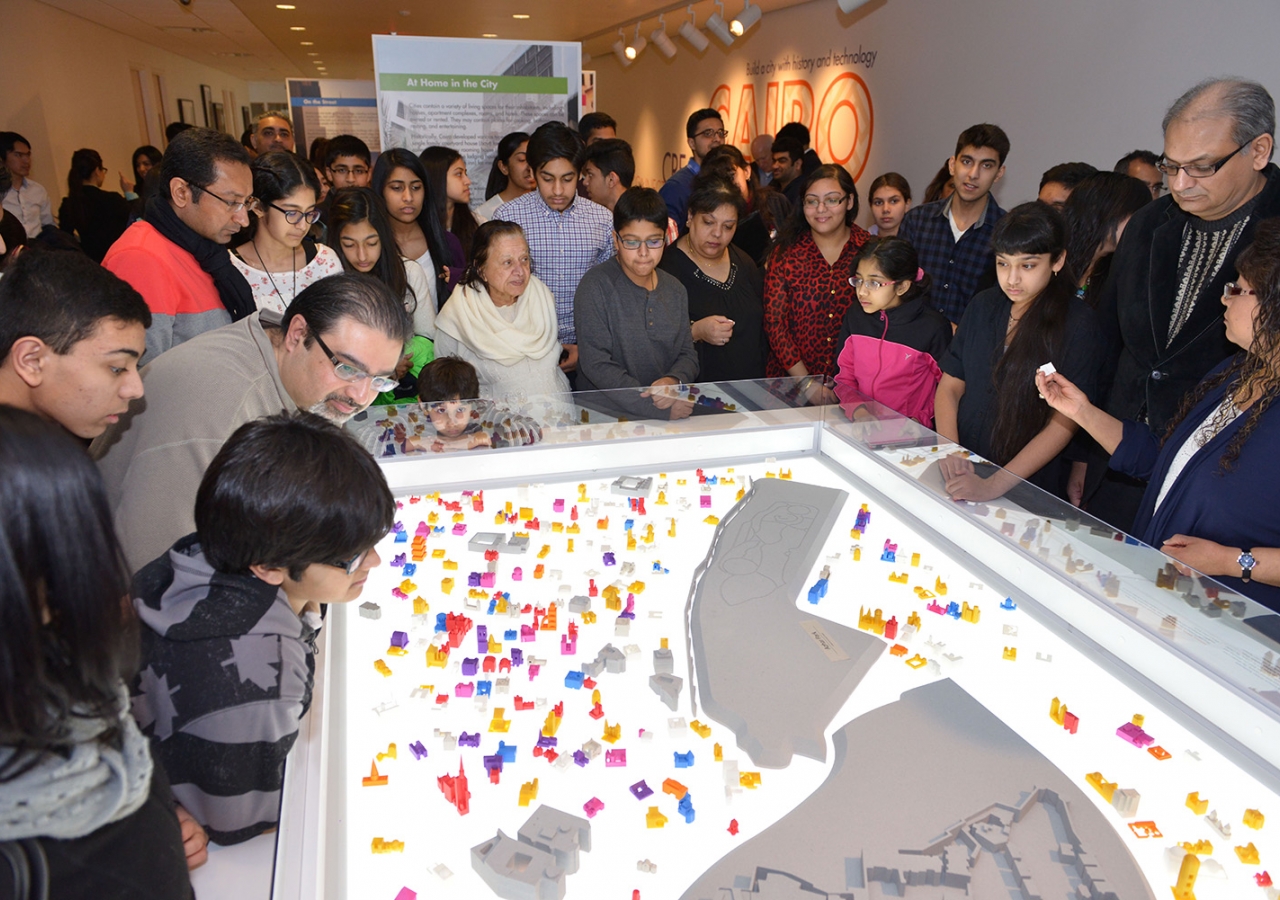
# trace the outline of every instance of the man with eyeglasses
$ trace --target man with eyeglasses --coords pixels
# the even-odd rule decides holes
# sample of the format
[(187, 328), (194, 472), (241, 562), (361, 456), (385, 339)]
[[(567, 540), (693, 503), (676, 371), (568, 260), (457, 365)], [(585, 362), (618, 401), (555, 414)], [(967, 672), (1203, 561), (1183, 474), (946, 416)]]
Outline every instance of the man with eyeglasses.
[(256, 153), (260, 155), (279, 150), (295, 152), (295, 140), (291, 122), (286, 113), (279, 111), (269, 111), (258, 115), (250, 140)]
[(370, 186), (372, 166), (370, 149), (363, 140), (353, 135), (339, 135), (330, 139), (325, 151), (325, 169), (327, 178), (334, 190), (351, 187), (366, 187)]
[(103, 266), (133, 286), (143, 296), (152, 312), (152, 324), (147, 330), (145, 361), (150, 361), (182, 342), (250, 315), (256, 308), (249, 285), (233, 265), (227, 248), (234, 235), (249, 225), (249, 215), (255, 207), (248, 151), (231, 136), (207, 129), (191, 128), (177, 135), (166, 150), (160, 169), (160, 188), (146, 203), (143, 219), (131, 225), (104, 255)]
[(285, 762), (310, 703), (322, 605), (356, 601), (379, 558), (374, 546), (393, 525), (396, 505), (378, 464), (350, 435), (314, 415), (280, 413), (239, 427), (212, 460), (194, 497), (194, 528), (135, 575), (130, 594), (140, 625), (140, 672), (132, 687), (133, 713), (169, 777), (175, 797), (218, 845), (242, 842), (276, 826)]
[(1157, 167), (1161, 161), (1159, 155), (1151, 151), (1138, 149), (1131, 152), (1118, 160), (1113, 169), (1115, 173), (1128, 175), (1138, 179), (1148, 186), (1153, 199), (1158, 199), (1164, 191), (1164, 175)]
[(678, 226), (682, 235), (687, 229), (687, 207), (694, 180), (700, 171), (703, 158), (713, 149), (724, 144), (727, 133), (719, 111), (707, 107), (696, 111), (689, 116), (686, 125), (687, 142), (692, 155), (688, 163), (671, 175), (658, 191), (667, 206), (669, 216)]
[(193, 529), (192, 508), (201, 475), (228, 436), (243, 424), (281, 411), (306, 410), (341, 425), (367, 407), (380, 392), (396, 388), (394, 373), (405, 343), (412, 335), (412, 319), (399, 299), (380, 280), (364, 275), (335, 275), (310, 285), (298, 294), (277, 326), (264, 323), (261, 312), (187, 342), (155, 360), (141, 371), (146, 397), (131, 404), (129, 412), (93, 443), (89, 451), (98, 462), (130, 569), (137, 569)]
[[(1203, 81), (1178, 98), (1163, 117), (1164, 151), (1157, 167), (1166, 180), (1170, 196), (1156, 199), (1133, 215), (1124, 232), (1098, 305), (1100, 322), (1113, 335), (1105, 410), (1117, 418), (1145, 422), (1155, 434), (1163, 434), (1187, 395), (1207, 373), (1237, 349), (1226, 338), (1221, 300), (1225, 285), (1236, 277), (1235, 257), (1250, 244), (1259, 220), (1280, 215), (1280, 169), (1270, 162), (1274, 150), (1275, 108), (1271, 95), (1257, 82), (1229, 78)], [(1090, 461), (1083, 497), (1088, 510), (1119, 529), (1130, 529), (1145, 486), (1107, 469), (1107, 457), (1099, 451)]]

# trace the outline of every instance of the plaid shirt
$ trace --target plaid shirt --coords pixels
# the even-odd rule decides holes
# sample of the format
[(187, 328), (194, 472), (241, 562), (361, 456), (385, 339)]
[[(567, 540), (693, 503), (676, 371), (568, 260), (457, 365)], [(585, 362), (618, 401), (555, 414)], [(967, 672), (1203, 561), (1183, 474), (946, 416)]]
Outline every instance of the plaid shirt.
[(492, 218), (513, 222), (522, 226), (530, 248), (534, 274), (546, 284), (554, 296), (558, 323), (559, 339), (562, 344), (577, 344), (577, 337), (574, 322), (574, 298), (580, 279), (592, 267), (614, 256), (612, 215), (606, 208), (580, 196), (562, 214), (550, 208), (536, 189), (498, 207)]
[(970, 299), (981, 289), (994, 284), (994, 259), (991, 248), (991, 238), (995, 223), (1006, 213), (989, 194), (984, 219), (963, 233), (959, 242), (955, 242), (949, 217), (950, 199), (921, 205), (908, 211), (899, 232), (899, 236), (912, 242), (918, 252), (920, 265), (931, 277), (932, 283), (929, 294), (929, 302), (952, 322), (958, 324)]

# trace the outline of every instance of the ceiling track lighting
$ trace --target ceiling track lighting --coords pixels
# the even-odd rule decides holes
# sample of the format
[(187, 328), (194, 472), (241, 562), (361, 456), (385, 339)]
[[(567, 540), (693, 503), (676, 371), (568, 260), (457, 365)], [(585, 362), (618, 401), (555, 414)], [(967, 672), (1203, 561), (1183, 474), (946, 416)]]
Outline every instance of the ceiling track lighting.
[(650, 35), (649, 39), (665, 57), (669, 59), (674, 57), (677, 53), (677, 49), (674, 43), (665, 31), (665, 19), (663, 15), (659, 15), (659, 19), (658, 26)]
[(623, 29), (619, 28), (619, 39), (613, 43), (611, 48), (621, 65), (625, 68), (631, 64), (631, 60), (626, 53), (628, 49)]
[(720, 9), (708, 19), (705, 27), (727, 47), (731, 46), (735, 39), (723, 17), (724, 4), (722, 0), (715, 0), (715, 4)]
[(635, 36), (632, 42), (625, 47), (625, 53), (629, 59), (634, 60), (646, 47), (648, 42), (640, 33), (641, 23), (637, 21), (636, 25)]
[(839, 8), (846, 14), (851, 13), (862, 6), (866, 4), (869, 0), (837, 0)]
[(697, 28), (694, 8), (691, 4), (688, 8), (690, 19), (682, 24), (678, 30), (679, 35), (685, 39), (696, 52), (703, 52), (709, 44), (709, 40), (703, 32)]
[(759, 6), (755, 6), (748, 0), (744, 0), (744, 7), (743, 12), (729, 23), (729, 30), (736, 36), (741, 36), (759, 21), (762, 16), (762, 10)]

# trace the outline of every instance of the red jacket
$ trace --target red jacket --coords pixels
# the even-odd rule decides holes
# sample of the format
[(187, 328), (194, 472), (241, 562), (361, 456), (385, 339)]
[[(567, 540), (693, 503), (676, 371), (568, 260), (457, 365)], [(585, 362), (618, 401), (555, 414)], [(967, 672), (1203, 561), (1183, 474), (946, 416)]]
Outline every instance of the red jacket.
[(843, 405), (856, 404), (871, 399), (929, 427), (933, 426), (936, 388), (942, 374), (937, 361), (949, 344), (952, 330), (945, 317), (928, 307), (923, 294), (892, 309), (869, 314), (856, 305), (846, 314), (841, 333), (842, 343), (837, 362), (838, 370), (835, 377), (835, 393)]

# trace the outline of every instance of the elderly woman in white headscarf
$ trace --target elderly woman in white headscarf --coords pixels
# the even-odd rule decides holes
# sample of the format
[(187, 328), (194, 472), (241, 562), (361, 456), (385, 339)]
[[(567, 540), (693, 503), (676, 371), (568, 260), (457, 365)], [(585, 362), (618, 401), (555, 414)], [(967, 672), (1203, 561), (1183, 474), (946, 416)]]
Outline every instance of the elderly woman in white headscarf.
[(474, 365), (480, 380), (480, 396), (516, 410), (525, 407), (532, 398), (545, 398), (561, 410), (571, 407), (569, 382), (559, 365), (561, 354), (554, 297), (545, 284), (531, 273), (530, 253), (522, 228), (513, 222), (491, 221), (480, 226), (473, 237), (472, 258), (465, 275), (437, 316), (436, 357), (455, 355)]

